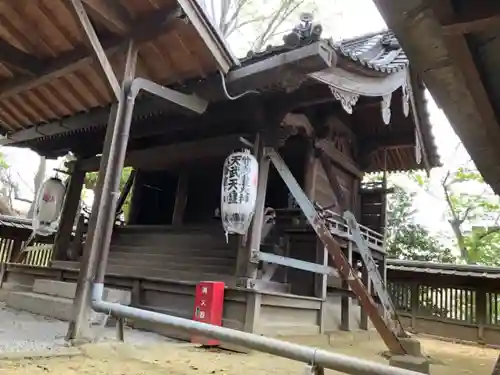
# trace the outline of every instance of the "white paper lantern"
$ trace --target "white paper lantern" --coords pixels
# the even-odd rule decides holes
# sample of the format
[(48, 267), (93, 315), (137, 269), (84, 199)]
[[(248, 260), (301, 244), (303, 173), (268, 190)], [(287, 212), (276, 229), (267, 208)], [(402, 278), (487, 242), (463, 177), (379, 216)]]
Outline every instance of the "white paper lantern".
[(224, 229), (227, 234), (236, 234), (243, 235), (247, 233), (250, 224), (254, 213), (257, 195), (258, 173), (258, 162), (248, 149), (242, 152), (235, 152), (227, 157), (224, 164), (223, 171), (221, 194), (221, 217)]
[(41, 186), (37, 194), (34, 210), (33, 219), (33, 230), (40, 235), (51, 235), (57, 228), (65, 196), (65, 186), (59, 178), (48, 178)]

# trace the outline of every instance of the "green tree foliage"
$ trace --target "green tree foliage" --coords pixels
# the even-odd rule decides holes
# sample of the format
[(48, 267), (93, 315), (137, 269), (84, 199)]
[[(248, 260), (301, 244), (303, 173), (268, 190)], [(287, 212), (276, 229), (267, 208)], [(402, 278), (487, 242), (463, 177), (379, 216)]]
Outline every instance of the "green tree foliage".
[(431, 236), (427, 229), (414, 221), (415, 210), (413, 207), (414, 194), (405, 191), (402, 187), (396, 186), (393, 193), (388, 196), (387, 229), (386, 237), (387, 243), (387, 252), (392, 258), (402, 259), (441, 262), (454, 262), (455, 258), (450, 249), (446, 248), (436, 239)]
[(500, 265), (500, 199), (493, 192), (473, 165), (466, 165), (446, 173), (444, 177), (440, 182), (440, 191), (435, 192), (428, 178), (422, 175), (412, 176), (419, 186), (432, 195), (445, 201), (447, 206), (446, 213), (446, 218), (453, 234), (453, 239), (460, 254), (460, 259), (467, 264)]
[(474, 168), (461, 167), (445, 176), (442, 183), (443, 192), (448, 206), (448, 220), (455, 236), (456, 242), (460, 252), (462, 260), (469, 264), (500, 265), (500, 200), (491, 190), (478, 171)]
[[(96, 186), (98, 177), (98, 172), (92, 172), (86, 174), (85, 183), (85, 187), (88, 189), (94, 190)], [(125, 167), (122, 171), (120, 182), (120, 191), (122, 191), (132, 171), (132, 167)], [(124, 203), (122, 210), (126, 219), (128, 218), (128, 214), (130, 206), (131, 197), (131, 193), (129, 193)]]

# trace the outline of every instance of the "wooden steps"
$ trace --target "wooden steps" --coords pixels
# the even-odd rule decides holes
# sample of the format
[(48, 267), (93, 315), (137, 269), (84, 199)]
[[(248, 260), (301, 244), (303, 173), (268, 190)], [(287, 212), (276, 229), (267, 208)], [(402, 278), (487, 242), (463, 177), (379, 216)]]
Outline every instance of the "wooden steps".
[(113, 235), (108, 264), (108, 273), (116, 270), (129, 272), (135, 276), (146, 275), (170, 279), (191, 280), (199, 281), (204, 280), (221, 280), (234, 274), (236, 266), (236, 248), (227, 243), (221, 228), (208, 226), (204, 228), (190, 227), (132, 226), (117, 229)]
[[(227, 274), (204, 272), (198, 272), (191, 270), (177, 270), (156, 268), (149, 265), (145, 266), (114, 264), (108, 264), (106, 271), (107, 275), (117, 275), (141, 278), (146, 277), (174, 281), (186, 281), (190, 282), (211, 281), (223, 281), (227, 283), (234, 283), (235, 277)], [(80, 264), (79, 262), (58, 261), (54, 261), (51, 267), (72, 270), (79, 270)]]

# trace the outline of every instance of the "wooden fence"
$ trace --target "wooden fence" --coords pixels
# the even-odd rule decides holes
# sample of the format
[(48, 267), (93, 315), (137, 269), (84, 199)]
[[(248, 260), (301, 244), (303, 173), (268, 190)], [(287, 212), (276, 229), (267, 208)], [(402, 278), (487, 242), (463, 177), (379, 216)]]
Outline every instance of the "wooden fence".
[(479, 285), (475, 282), (469, 285), (455, 286), (448, 282), (448, 276), (439, 282), (439, 277), (434, 276), (431, 280), (426, 280), (425, 274), (415, 274), (414, 280), (391, 280), (391, 273), (389, 267), (388, 278), (388, 289), (397, 310), (404, 325), (409, 329), (418, 333), (423, 333), (466, 341), (485, 343), (493, 345), (500, 345), (500, 280), (497, 281), (498, 286)]
[[(50, 243), (34, 242), (24, 250), (27, 253), (21, 262), (21, 264), (45, 267), (49, 266), (50, 261), (51, 261), (53, 245)], [(5, 238), (0, 238), (0, 263), (14, 262), (15, 258), (16, 250), (20, 250), (24, 248), (25, 244), (25, 241), (19, 239)]]
[[(32, 233), (31, 220), (25, 218), (0, 215), (0, 263), (9, 263), (14, 262), (18, 259), (23, 259), (19, 262), (27, 265), (40, 266), (45, 267), (49, 265), (52, 255), (52, 247), (54, 236), (40, 237), (36, 236), (34, 242), (25, 248), (26, 242)], [(18, 257), (21, 250), (26, 252), (22, 257)]]

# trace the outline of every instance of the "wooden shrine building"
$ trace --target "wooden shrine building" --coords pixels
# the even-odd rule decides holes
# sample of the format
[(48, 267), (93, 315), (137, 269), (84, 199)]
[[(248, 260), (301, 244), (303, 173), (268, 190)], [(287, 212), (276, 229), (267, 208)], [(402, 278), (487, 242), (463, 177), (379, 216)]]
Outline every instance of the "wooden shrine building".
[[(226, 282), (224, 325), (257, 333), (314, 333), (338, 327), (329, 322), (337, 311), (343, 328), (348, 328), (352, 294), (330, 266), (324, 247), (304, 218), (285, 183), (271, 165), (267, 182), (264, 222), (255, 253), (241, 237), (225, 239), (219, 215), (223, 160), (236, 149), (272, 147), (279, 153), (308, 198), (316, 204), (353, 266), (360, 260), (350, 232), (341, 216), (341, 209), (316, 150), (321, 149), (338, 179), (347, 207), (361, 224), (362, 234), (384, 275), (384, 223), (386, 190), (380, 186), (365, 186), (360, 182), (366, 172), (430, 169), (439, 163), (426, 109), (422, 83), (411, 74), (405, 53), (390, 31), (336, 43), (320, 37), (320, 26), (304, 23), (284, 38), (285, 43), (238, 60), (231, 53), (194, 0), (179, 0), (177, 9), (173, 0), (122, 1), (114, 8), (104, 1), (54, 0), (24, 4), (24, 8), (2, 2), (2, 13), (12, 12), (13, 29), (3, 28), (0, 50), (0, 127), (3, 137), (2, 144), (29, 148), (52, 159), (72, 152), (77, 160), (70, 165), (71, 175), (51, 267), (33, 267), (9, 264), (6, 271), (8, 281), (23, 273), (23, 280), (50, 278), (74, 282), (86, 254), (80, 242), (97, 234), (74, 235), (73, 226), (85, 173), (102, 169), (102, 157), (115, 147), (105, 143), (109, 113), (120, 112), (116, 105), (121, 77), (113, 79), (113, 72), (123, 72), (126, 58), (127, 41), (132, 40), (139, 49), (135, 75), (165, 86), (154, 85), (135, 79), (142, 90), (136, 99), (124, 161), (135, 172), (117, 197), (118, 212), (127, 195), (131, 194), (128, 218), (123, 226), (115, 222), (106, 272), (105, 285), (132, 290), (132, 305), (190, 318), (192, 314), (194, 287), (201, 280), (218, 280)], [(90, 38), (91, 49), (68, 8), (82, 4), (87, 20), (79, 20), (96, 39)], [(14, 33), (34, 17), (40, 17), (45, 32), (26, 34), (23, 38)], [(326, 278), (341, 298), (339, 310), (328, 309)], [(16, 54), (1, 53), (8, 45)], [(168, 102), (150, 94), (170, 97)], [(123, 81), (131, 83), (126, 71)]]

